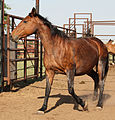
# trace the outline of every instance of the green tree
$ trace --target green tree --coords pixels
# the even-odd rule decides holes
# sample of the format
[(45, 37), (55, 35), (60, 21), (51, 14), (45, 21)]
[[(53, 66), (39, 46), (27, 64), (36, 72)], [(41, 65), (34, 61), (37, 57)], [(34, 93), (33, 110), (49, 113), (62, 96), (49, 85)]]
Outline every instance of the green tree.
[[(4, 13), (6, 14), (7, 13), (6, 10), (10, 10), (11, 9), (5, 2), (4, 4)], [(7, 16), (4, 16), (4, 20), (7, 20)]]

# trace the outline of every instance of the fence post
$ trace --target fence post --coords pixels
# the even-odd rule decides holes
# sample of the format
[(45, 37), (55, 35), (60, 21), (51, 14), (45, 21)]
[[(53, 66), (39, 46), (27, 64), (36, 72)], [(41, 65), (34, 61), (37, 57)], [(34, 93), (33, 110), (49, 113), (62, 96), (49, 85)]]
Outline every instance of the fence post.
[(9, 86), (11, 82), (10, 79), (10, 33), (9, 35), (10, 31), (10, 19), (8, 14), (7, 19), (7, 81)]
[(27, 66), (27, 38), (24, 38), (24, 58), (26, 58), (24, 61), (24, 79), (26, 83), (27, 77), (27, 68), (26, 70)]
[[(43, 50), (42, 47), (43, 47), (41, 41), (40, 42), (40, 78), (42, 78), (42, 66), (43, 68), (42, 63), (43, 59), (42, 61), (43, 58), (42, 51)], [(39, 15), (39, 1), (41, 0), (36, 0), (36, 11)]]
[[(3, 77), (2, 72), (2, 27), (3, 23), (2, 18), (2, 0), (0, 0), (0, 87), (1, 89)], [(1, 91), (1, 90), (0, 89), (0, 91)]]

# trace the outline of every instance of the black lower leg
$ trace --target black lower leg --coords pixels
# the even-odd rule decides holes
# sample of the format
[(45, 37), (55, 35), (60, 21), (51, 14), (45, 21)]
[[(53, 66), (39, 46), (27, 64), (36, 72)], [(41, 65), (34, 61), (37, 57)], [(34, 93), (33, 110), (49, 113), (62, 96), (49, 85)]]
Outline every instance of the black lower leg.
[(99, 77), (97, 73), (97, 71), (96, 73), (93, 69), (91, 72), (86, 75), (90, 76), (94, 81), (94, 97), (97, 98), (98, 93), (99, 81)]
[(69, 93), (70, 93), (77, 103), (78, 104), (80, 104), (84, 109), (85, 103), (80, 97), (76, 95), (73, 88), (71, 87), (68, 88)]
[(100, 91), (99, 98), (98, 102), (97, 107), (103, 107), (103, 97), (104, 85), (104, 80), (100, 82)]
[(46, 78), (46, 84), (45, 97), (43, 105), (38, 111), (43, 111), (44, 113), (47, 108), (47, 106), (49, 95), (51, 90), (51, 86), (47, 77)]
[(84, 101), (83, 103), (83, 100), (75, 94), (74, 89), (74, 73), (75, 73), (74, 69), (72, 70), (68, 70), (67, 72), (68, 84), (68, 88), (69, 94), (71, 94), (73, 98), (74, 98), (78, 105), (79, 103), (84, 109), (85, 103)]

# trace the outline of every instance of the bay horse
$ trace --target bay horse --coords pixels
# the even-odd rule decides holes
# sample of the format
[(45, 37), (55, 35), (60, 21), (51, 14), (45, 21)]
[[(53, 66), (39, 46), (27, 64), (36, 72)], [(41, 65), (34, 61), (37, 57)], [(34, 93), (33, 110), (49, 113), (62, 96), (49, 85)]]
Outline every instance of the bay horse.
[(115, 45), (114, 41), (110, 39), (107, 43), (106, 46), (108, 50), (108, 52), (114, 55), (115, 55)]
[[(31, 34), (36, 33), (39, 35), (45, 51), (44, 58), (44, 64), (46, 71), (46, 86), (44, 102), (42, 106), (38, 111), (38, 113), (45, 113), (47, 109), (48, 99), (51, 91), (51, 87), (53, 83), (53, 79), (55, 74), (57, 73), (61, 73), (67, 75), (68, 89), (69, 94), (71, 94), (74, 99), (75, 99), (76, 103), (80, 105), (84, 109), (82, 110), (87, 110), (87, 103), (74, 93), (74, 76), (77, 76), (86, 74), (91, 77), (94, 81), (94, 96), (96, 96), (97, 98), (98, 92), (98, 88), (100, 89), (99, 98), (98, 102), (97, 107), (102, 108), (103, 106), (103, 95), (105, 78), (107, 74), (108, 70), (108, 52), (106, 47), (98, 38), (94, 37), (78, 38), (79, 39), (74, 38), (70, 38), (63, 32), (59, 30), (48, 21), (47, 19), (36, 13), (36, 9), (34, 7), (31, 12), (28, 16), (25, 17), (13, 31), (11, 35), (12, 35), (12, 38), (15, 42), (24, 37), (26, 37)], [(97, 72), (93, 70), (94, 66), (96, 66), (98, 71), (99, 72)]]

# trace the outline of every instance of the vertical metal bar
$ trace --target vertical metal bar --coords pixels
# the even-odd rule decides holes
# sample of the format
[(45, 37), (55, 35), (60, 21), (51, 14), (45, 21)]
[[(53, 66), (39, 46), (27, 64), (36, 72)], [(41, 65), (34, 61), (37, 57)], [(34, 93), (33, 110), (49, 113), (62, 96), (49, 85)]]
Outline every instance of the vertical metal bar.
[(87, 33), (89, 29), (89, 22), (87, 17)]
[(36, 11), (39, 15), (39, 0), (36, 0)]
[(114, 59), (115, 55), (113, 55), (112, 62), (115, 63), (115, 57)]
[(14, 17), (12, 17), (12, 32), (14, 28)]
[(74, 13), (74, 29), (76, 32), (76, 36), (75, 36), (77, 39), (77, 32), (76, 28), (77, 30), (76, 23), (76, 13)]
[[(17, 81), (17, 62), (15, 62), (15, 78)], [(15, 20), (14, 22), (14, 17), (12, 17), (12, 31), (14, 30)], [(15, 59), (17, 59), (17, 51), (15, 51)], [(17, 43), (15, 43), (15, 48), (17, 48)]]
[(94, 24), (92, 24), (92, 34), (94, 37)]
[[(35, 63), (34, 64), (35, 68), (34, 69), (34, 75), (37, 75), (36, 80), (38, 77), (38, 70), (39, 62), (39, 58), (34, 61)], [(35, 57), (38, 57), (39, 55), (39, 42), (37, 41), (35, 41), (35, 48), (34, 46), (35, 50)], [(36, 33), (35, 38), (36, 39), (38, 39), (38, 35)]]
[[(43, 64), (42, 66), (43, 62), (42, 64), (43, 60), (42, 47), (43, 47), (42, 44), (41, 40), (40, 43), (40, 76), (42, 79), (42, 74), (43, 70), (42, 72), (43, 68), (42, 70)], [(39, 15), (39, 8), (40, 4), (39, 6), (39, 0), (36, 0), (36, 11)]]
[[(65, 24), (64, 23), (63, 28), (65, 28)], [(65, 29), (63, 29), (63, 32), (65, 32)]]
[(84, 23), (82, 26), (82, 34), (83, 32), (82, 37), (84, 37)]
[(10, 79), (10, 18), (8, 14), (7, 16), (7, 81), (9, 86), (11, 82)]
[[(26, 70), (27, 66), (27, 60), (25, 59), (24, 62), (24, 79), (26, 83), (27, 77), (27, 68)], [(26, 58), (27, 58), (27, 38), (24, 38), (24, 50), (25, 48), (24, 53), (24, 58)]]
[(0, 0), (0, 41), (1, 39), (0, 44), (0, 92), (4, 91), (3, 90), (4, 85), (3, 82), (3, 14), (4, 8), (3, 7), (4, 1), (2, 0)]
[(42, 74), (43, 70), (42, 72), (42, 68), (43, 64), (42, 66), (43, 59), (42, 50), (42, 42), (40, 40), (40, 78), (42, 78)]
[(70, 35), (70, 27), (71, 19), (69, 17), (69, 37)]
[(76, 25), (76, 17), (75, 19), (76, 15), (74, 12), (74, 30), (76, 30), (75, 23)]

